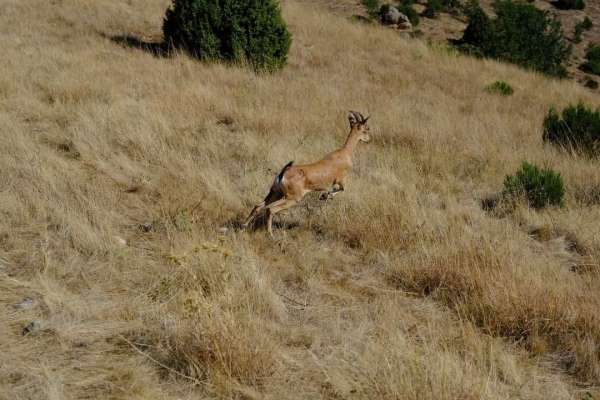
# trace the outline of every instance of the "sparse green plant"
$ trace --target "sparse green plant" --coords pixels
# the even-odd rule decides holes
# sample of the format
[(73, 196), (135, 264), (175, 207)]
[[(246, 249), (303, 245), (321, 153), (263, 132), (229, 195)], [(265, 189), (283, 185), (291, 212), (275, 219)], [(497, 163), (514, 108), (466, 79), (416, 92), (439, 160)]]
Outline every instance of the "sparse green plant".
[(171, 7), (167, 10), (163, 26), (164, 39), (168, 45), (184, 49), (192, 55), (204, 60), (223, 60), (231, 62), (249, 62), (255, 69), (272, 71), (283, 67), (287, 60), (287, 56), (291, 43), (291, 36), (282, 17), (280, 8), (276, 0), (173, 0)]
[(572, 9), (576, 10), (580, 10), (584, 9), (586, 5), (584, 0), (557, 0), (555, 3), (556, 7), (560, 9), (566, 10), (570, 10)]
[(520, 169), (513, 175), (506, 176), (504, 183), (503, 197), (511, 199), (524, 198), (532, 208), (540, 209), (549, 206), (563, 206), (565, 190), (563, 181), (560, 174), (548, 168), (541, 169), (534, 165), (527, 162), (523, 162)]
[(584, 30), (588, 30), (592, 28), (593, 26), (593, 21), (587, 16), (586, 16), (583, 21), (580, 22)]
[(586, 15), (585, 19), (577, 23), (574, 28), (574, 41), (579, 44), (582, 40), (582, 36), (583, 32), (588, 30), (592, 28), (593, 24), (592, 20), (588, 17)]
[(543, 139), (548, 142), (581, 152), (596, 156), (600, 155), (600, 112), (589, 108), (582, 103), (580, 103), (575, 106), (571, 105), (567, 107), (563, 110), (561, 115), (554, 109), (550, 110), (544, 121), (544, 128)]
[(560, 22), (549, 14), (530, 4), (514, 2), (510, 0), (500, 0), (494, 3), (496, 18), (490, 19), (476, 1), (472, 1), (467, 8), (469, 23), (458, 48), (487, 57), (508, 61), (552, 76), (562, 77), (566, 75), (564, 64), (567, 60), (571, 52), (571, 48), (566, 42), (562, 34)]
[(504, 96), (508, 96), (513, 94), (514, 91), (512, 87), (507, 83), (503, 81), (496, 81), (491, 84), (487, 86), (486, 87), (486, 91), (493, 94), (499, 94)]
[[(371, 18), (375, 18), (379, 15), (380, 9), (380, 4), (379, 0), (361, 0), (362, 4), (366, 9), (368, 14)], [(385, 4), (381, 6), (382, 7), (386, 6), (385, 5)]]
[(598, 75), (600, 75), (600, 46), (595, 44), (591, 44), (588, 48), (585, 55), (587, 61), (582, 65), (582, 69), (587, 72)]

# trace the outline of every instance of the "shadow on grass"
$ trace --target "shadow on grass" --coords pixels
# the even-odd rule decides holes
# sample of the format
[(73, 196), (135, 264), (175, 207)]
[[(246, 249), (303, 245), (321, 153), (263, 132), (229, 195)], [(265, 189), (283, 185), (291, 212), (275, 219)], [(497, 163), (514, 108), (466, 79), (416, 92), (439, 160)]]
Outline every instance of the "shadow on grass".
[[(301, 225), (298, 222), (292, 221), (285, 221), (284, 219), (280, 219), (281, 216), (275, 216), (273, 220), (273, 230), (289, 230), (297, 228)], [(247, 229), (249, 231), (253, 232), (261, 230), (266, 230), (267, 220), (265, 212), (257, 216)], [(233, 218), (225, 223), (223, 227), (228, 230), (235, 231), (240, 231), (244, 230), (241, 218)]]
[(168, 58), (171, 54), (169, 46), (163, 42), (153, 42), (147, 41), (132, 35), (112, 35), (100, 34), (104, 37), (124, 47), (135, 48), (149, 53), (156, 57), (163, 58)]

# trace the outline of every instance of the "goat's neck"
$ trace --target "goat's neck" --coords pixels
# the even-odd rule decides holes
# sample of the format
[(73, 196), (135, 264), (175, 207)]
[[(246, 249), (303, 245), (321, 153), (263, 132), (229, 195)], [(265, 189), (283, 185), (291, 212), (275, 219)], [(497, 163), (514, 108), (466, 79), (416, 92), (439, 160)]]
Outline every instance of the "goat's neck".
[(350, 132), (344, 145), (342, 149), (345, 152), (351, 157), (359, 141), (360, 134), (358, 130), (353, 128)]

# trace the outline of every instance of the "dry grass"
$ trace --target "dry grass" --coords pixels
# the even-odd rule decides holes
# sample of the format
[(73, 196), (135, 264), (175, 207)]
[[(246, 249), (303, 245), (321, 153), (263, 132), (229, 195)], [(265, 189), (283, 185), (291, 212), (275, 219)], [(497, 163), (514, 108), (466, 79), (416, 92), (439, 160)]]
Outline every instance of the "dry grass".
[[(581, 100), (597, 105), (597, 99), (574, 83), (553, 81), (502, 64), (459, 57), (443, 49), (399, 38), (389, 30), (359, 25), (297, 1), (284, 2), (284, 12), (295, 38), (288, 67), (278, 75), (258, 76), (240, 68), (202, 64), (183, 55), (161, 57), (111, 38), (132, 35), (147, 41), (158, 40), (166, 0), (97, 1), (65, 0), (58, 2), (8, 0), (0, 4), (1, 47), (0, 86), (0, 398), (98, 399), (207, 398), (572, 399), (600, 384), (600, 289), (598, 282), (600, 251), (598, 190), (600, 177), (597, 160), (578, 159), (542, 144), (540, 127), (547, 108)], [(342, 142), (347, 132), (346, 112), (350, 108), (372, 114), (373, 144), (360, 146), (347, 190), (326, 205), (314, 198), (283, 216), (276, 243), (262, 231), (219, 233), (219, 227), (236, 224), (265, 193), (274, 173), (288, 160), (312, 161)], [(535, 212), (521, 206), (503, 217), (481, 210), (480, 199), (500, 190), (504, 176), (513, 172), (524, 159), (560, 170), (568, 188), (567, 208)], [(483, 87), (500, 78), (516, 88), (510, 98), (489, 95)], [(42, 321), (42, 331), (22, 336), (23, 327), (35, 319)], [(24, 311), (12, 307), (26, 296), (36, 299), (36, 307)]]

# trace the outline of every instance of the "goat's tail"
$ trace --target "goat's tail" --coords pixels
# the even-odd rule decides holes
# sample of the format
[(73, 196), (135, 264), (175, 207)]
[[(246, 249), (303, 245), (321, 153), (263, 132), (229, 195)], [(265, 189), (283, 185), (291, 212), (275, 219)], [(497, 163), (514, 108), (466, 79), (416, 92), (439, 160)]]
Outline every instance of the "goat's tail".
[(275, 181), (276, 184), (280, 184), (282, 183), (285, 172), (292, 166), (294, 161), (290, 161), (290, 162), (286, 164), (278, 175)]
[(282, 198), (284, 194), (283, 193), (283, 189), (282, 184), (284, 175), (287, 170), (293, 165), (293, 160), (283, 167), (280, 173), (276, 176), (272, 185), (264, 201), (267, 204)]

